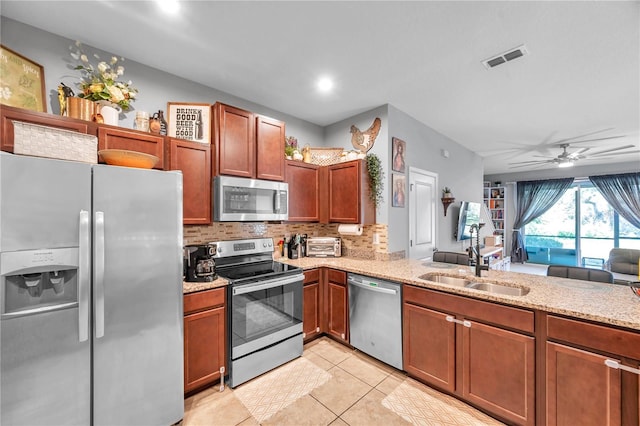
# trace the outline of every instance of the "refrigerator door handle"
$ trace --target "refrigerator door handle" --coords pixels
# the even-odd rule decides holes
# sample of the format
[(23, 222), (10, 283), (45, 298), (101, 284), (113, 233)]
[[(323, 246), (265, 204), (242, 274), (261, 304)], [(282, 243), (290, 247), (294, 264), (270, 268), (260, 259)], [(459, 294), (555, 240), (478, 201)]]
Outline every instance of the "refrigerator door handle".
[(104, 244), (105, 240), (104, 231), (104, 212), (95, 211), (94, 234), (94, 301), (95, 323), (95, 334), (96, 338), (100, 338), (104, 336), (104, 283), (105, 261), (105, 253)]
[(89, 212), (85, 210), (81, 210), (79, 214), (79, 225), (78, 284), (78, 309), (79, 321), (78, 325), (79, 343), (88, 340), (89, 330), (90, 276), (90, 249)]

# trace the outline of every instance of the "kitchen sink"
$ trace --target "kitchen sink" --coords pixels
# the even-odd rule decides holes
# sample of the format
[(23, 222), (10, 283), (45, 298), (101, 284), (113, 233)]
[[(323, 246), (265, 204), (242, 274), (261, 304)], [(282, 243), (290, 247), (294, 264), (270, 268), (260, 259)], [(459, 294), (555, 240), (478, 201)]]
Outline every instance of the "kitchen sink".
[(513, 287), (503, 285), (495, 283), (480, 282), (476, 282), (468, 279), (430, 273), (419, 276), (419, 278), (425, 280), (458, 287), (462, 287), (497, 294), (517, 296), (523, 296), (529, 293), (529, 289), (525, 288)]
[(467, 279), (448, 276), (436, 274), (430, 273), (432, 274), (424, 274), (418, 278), (429, 281), (436, 282), (453, 286), (464, 287), (472, 283), (473, 282)]
[(529, 293), (529, 289), (522, 288), (506, 286), (498, 284), (481, 282), (472, 282), (465, 286), (467, 288), (498, 294), (506, 295), (519, 296), (523, 296)]

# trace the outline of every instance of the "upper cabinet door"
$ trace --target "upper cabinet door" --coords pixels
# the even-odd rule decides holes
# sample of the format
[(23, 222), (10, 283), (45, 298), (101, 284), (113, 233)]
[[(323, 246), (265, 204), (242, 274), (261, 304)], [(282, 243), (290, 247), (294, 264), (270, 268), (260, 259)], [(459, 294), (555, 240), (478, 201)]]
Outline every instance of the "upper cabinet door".
[(181, 170), (183, 177), (183, 224), (210, 224), (212, 217), (211, 188), (212, 184), (211, 171), (211, 145), (174, 138), (167, 138), (167, 153), (166, 158), (169, 170)]
[(283, 181), (285, 173), (284, 149), (285, 143), (285, 123), (268, 117), (258, 115), (256, 118), (256, 133), (257, 157), (256, 178), (277, 181)]
[(375, 208), (369, 196), (370, 192), (370, 187), (368, 173), (366, 167), (365, 160), (355, 160), (327, 166), (328, 198), (328, 222), (333, 223), (375, 224)]
[(319, 201), (320, 185), (320, 166), (291, 160), (286, 162), (286, 181), (289, 185), (289, 222), (318, 222), (320, 219), (320, 205)]
[(251, 178), (255, 177), (255, 159), (256, 155), (255, 142), (255, 130), (254, 117), (251, 112), (216, 102), (214, 106), (214, 140), (216, 156), (215, 157), (213, 175), (220, 174)]

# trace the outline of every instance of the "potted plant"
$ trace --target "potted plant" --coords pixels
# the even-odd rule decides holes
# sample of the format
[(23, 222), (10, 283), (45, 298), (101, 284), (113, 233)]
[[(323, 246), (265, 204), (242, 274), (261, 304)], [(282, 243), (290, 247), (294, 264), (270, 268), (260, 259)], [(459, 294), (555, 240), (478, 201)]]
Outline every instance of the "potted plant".
[(377, 209), (383, 200), (383, 184), (384, 174), (380, 160), (376, 154), (370, 153), (365, 156), (370, 182), (371, 190), (370, 197), (373, 202)]
[(285, 158), (289, 159), (289, 160), (293, 159), (294, 152), (297, 151), (298, 145), (297, 137), (289, 136), (285, 138)]
[(116, 111), (114, 119), (116, 121), (108, 124), (117, 124), (117, 118), (118, 110), (127, 111), (131, 108), (131, 102), (135, 101), (138, 90), (133, 86), (131, 81), (126, 81), (120, 80), (124, 73), (124, 67), (118, 64), (119, 59), (113, 55), (109, 61), (102, 61), (98, 55), (94, 53), (93, 57), (99, 61), (95, 67), (90, 61), (87, 55), (83, 52), (81, 42), (76, 42), (75, 47), (71, 47), (71, 57), (80, 63), (73, 68), (80, 71), (82, 76), (81, 80), (78, 84), (80, 91), (78, 97), (90, 100), (100, 104), (102, 108), (100, 112), (103, 116), (110, 107)]
[(453, 196), (451, 192), (450, 188), (446, 187), (443, 189), (443, 193), (442, 197), (445, 198), (453, 198)]

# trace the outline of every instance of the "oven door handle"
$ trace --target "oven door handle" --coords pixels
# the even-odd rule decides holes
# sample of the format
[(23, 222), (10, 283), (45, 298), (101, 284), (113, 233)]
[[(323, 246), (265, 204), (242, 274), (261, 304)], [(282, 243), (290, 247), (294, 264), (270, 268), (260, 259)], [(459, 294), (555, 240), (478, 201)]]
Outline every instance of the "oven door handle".
[(232, 293), (234, 296), (248, 293), (260, 290), (266, 289), (293, 284), (304, 281), (304, 274), (300, 274), (289, 277), (283, 278), (277, 278), (237, 287), (233, 289)]

